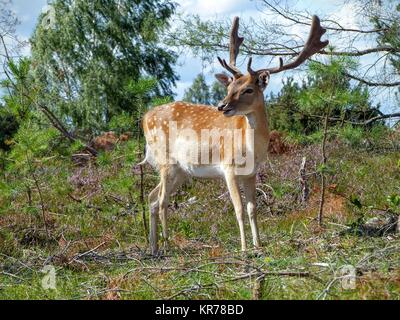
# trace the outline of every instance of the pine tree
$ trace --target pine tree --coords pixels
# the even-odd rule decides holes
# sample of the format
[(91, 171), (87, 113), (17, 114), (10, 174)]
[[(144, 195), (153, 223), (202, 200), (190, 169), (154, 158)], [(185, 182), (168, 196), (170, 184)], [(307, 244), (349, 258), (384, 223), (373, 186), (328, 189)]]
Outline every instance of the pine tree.
[(214, 81), (211, 87), (211, 94), (210, 92), (211, 98), (210, 103), (215, 106), (217, 106), (220, 101), (226, 96), (226, 88), (218, 81)]
[(185, 91), (183, 99), (185, 101), (193, 103), (203, 104), (216, 106), (226, 95), (226, 88), (218, 81), (214, 81), (211, 86), (208, 85), (203, 74), (199, 74), (194, 80), (191, 86)]
[(369, 119), (380, 115), (379, 107), (372, 107), (370, 100), (370, 96), (367, 88), (360, 85), (356, 86), (351, 85), (350, 79), (342, 75), (338, 75), (339, 72), (346, 72), (356, 66), (351, 60), (341, 59), (333, 59), (327, 66), (319, 63), (311, 64), (307, 74), (307, 78), (300, 83), (296, 82), (291, 78), (286, 79), (281, 90), (276, 96), (272, 95), (267, 103), (267, 107), (272, 128), (278, 130), (300, 134), (310, 134), (318, 131), (321, 127), (321, 123), (320, 119), (325, 116), (327, 103), (323, 99), (330, 99), (328, 96), (333, 89), (337, 92), (332, 94), (335, 98), (334, 103), (330, 104), (329, 115), (329, 125), (342, 124), (349, 122), (363, 122)]
[(210, 89), (205, 80), (205, 78), (203, 74), (199, 74), (194, 80), (192, 85), (185, 92), (183, 98), (183, 100), (189, 102), (199, 104), (204, 104), (208, 105), (211, 103), (210, 100)]
[(177, 78), (172, 67), (177, 58), (173, 52), (160, 45), (160, 36), (163, 30), (168, 27), (169, 20), (175, 10), (175, 4), (166, 0), (142, 0), (138, 1), (128, 0), (113, 1), (109, 0), (55, 0), (48, 14), (43, 14), (39, 19), (35, 32), (31, 40), (34, 76), (40, 88), (45, 88), (41, 93), (42, 101), (48, 105), (51, 100), (52, 111), (73, 129), (89, 133), (107, 129), (107, 124), (113, 117), (123, 113), (133, 114), (137, 113), (134, 94), (126, 88), (130, 82), (146, 77), (155, 78), (156, 84), (147, 98), (172, 95), (172, 89)]

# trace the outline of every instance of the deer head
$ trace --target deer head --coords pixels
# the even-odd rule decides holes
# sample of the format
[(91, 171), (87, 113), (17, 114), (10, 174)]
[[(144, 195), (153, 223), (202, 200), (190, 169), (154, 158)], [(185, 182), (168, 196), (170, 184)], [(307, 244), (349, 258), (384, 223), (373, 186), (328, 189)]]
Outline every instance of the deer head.
[(225, 60), (218, 57), (218, 59), (223, 68), (232, 74), (232, 77), (222, 73), (216, 75), (216, 77), (223, 85), (227, 87), (227, 96), (218, 104), (218, 110), (228, 117), (235, 115), (245, 115), (252, 112), (261, 105), (264, 106), (264, 91), (268, 84), (271, 74), (273, 74), (296, 68), (313, 55), (321, 50), (329, 44), (329, 41), (321, 41), (321, 37), (327, 30), (321, 27), (319, 18), (314, 15), (312, 19), (311, 30), (307, 41), (303, 49), (292, 62), (284, 64), (282, 58), (280, 58), (278, 67), (262, 69), (256, 71), (251, 68), (252, 58), (249, 58), (247, 66), (247, 74), (243, 74), (236, 66), (236, 59), (238, 55), (240, 47), (245, 38), (238, 36), (239, 22), (239, 18), (235, 16), (230, 34), (230, 43), (229, 47), (230, 57), (229, 65)]

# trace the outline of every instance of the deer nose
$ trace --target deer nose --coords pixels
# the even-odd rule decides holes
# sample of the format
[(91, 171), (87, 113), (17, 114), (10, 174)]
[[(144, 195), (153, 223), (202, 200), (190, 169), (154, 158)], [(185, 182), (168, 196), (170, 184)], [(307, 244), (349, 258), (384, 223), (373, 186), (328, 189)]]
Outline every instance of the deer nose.
[(218, 111), (223, 111), (223, 110), (227, 105), (227, 104), (221, 101), (218, 105), (217, 108), (218, 106)]

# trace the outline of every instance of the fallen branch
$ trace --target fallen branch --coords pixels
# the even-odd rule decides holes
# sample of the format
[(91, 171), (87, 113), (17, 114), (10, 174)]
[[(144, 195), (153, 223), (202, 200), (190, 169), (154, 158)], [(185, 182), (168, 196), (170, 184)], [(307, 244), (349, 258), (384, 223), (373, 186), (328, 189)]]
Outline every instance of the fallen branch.
[(173, 299), (182, 294), (194, 291), (198, 291), (202, 289), (205, 289), (221, 285), (226, 283), (231, 282), (248, 279), (255, 277), (260, 281), (268, 276), (274, 276), (295, 277), (299, 277), (301, 278), (308, 277), (320, 280), (320, 279), (313, 275), (308, 272), (283, 271), (270, 272), (253, 272), (227, 279), (217, 282), (211, 282), (203, 285), (199, 284), (186, 288), (180, 290), (176, 293), (165, 299), (169, 300)]
[(95, 247), (83, 253), (77, 255), (72, 258), (68, 263), (69, 264), (71, 264), (76, 261), (76, 262), (80, 262), (79, 259), (95, 251), (99, 248), (105, 244), (105, 242), (102, 242), (102, 243)]

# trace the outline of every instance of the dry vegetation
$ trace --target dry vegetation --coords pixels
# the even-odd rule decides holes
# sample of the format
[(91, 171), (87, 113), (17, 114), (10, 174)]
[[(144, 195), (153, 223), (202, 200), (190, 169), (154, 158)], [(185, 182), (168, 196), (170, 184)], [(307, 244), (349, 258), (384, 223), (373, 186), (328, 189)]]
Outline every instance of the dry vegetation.
[[(399, 188), (400, 177), (398, 135), (392, 133), (385, 142), (372, 146), (365, 141), (353, 147), (344, 139), (334, 138), (328, 145), (331, 169), (325, 207), (325, 223), (323, 229), (319, 227), (316, 220), (319, 196), (317, 166), (320, 157), (318, 144), (297, 145), (287, 138), (278, 139), (284, 153), (271, 155), (270, 160), (258, 174), (258, 205), (260, 232), (263, 245), (262, 250), (242, 255), (239, 251), (239, 237), (231, 202), (222, 181), (193, 181), (178, 192), (171, 203), (169, 217), (171, 236), (171, 249), (155, 260), (149, 254), (142, 217), (142, 205), (140, 191), (140, 171), (134, 165), (140, 156), (135, 153), (138, 148), (134, 140), (116, 146), (114, 150), (84, 164), (55, 158), (41, 168), (39, 182), (44, 204), (42, 209), (38, 191), (17, 189), (7, 196), (0, 194), (0, 299), (34, 299), (45, 298), (90, 299), (184, 299), (398, 299), (400, 295), (400, 248), (399, 235), (389, 228), (375, 234), (364, 232), (369, 218), (399, 214), (388, 207), (386, 198)], [(298, 178), (301, 161), (304, 156), (308, 157), (306, 169), (311, 190), (308, 202), (302, 203)], [(357, 275), (356, 288), (351, 290), (343, 289), (338, 271), (344, 265), (354, 265)], [(41, 271), (45, 265), (53, 265), (56, 269), (56, 290), (43, 290), (41, 282), (44, 275)], [(145, 195), (155, 185), (157, 178), (151, 168), (146, 167), (144, 183)], [(360, 203), (359, 207), (355, 205), (354, 196)]]

